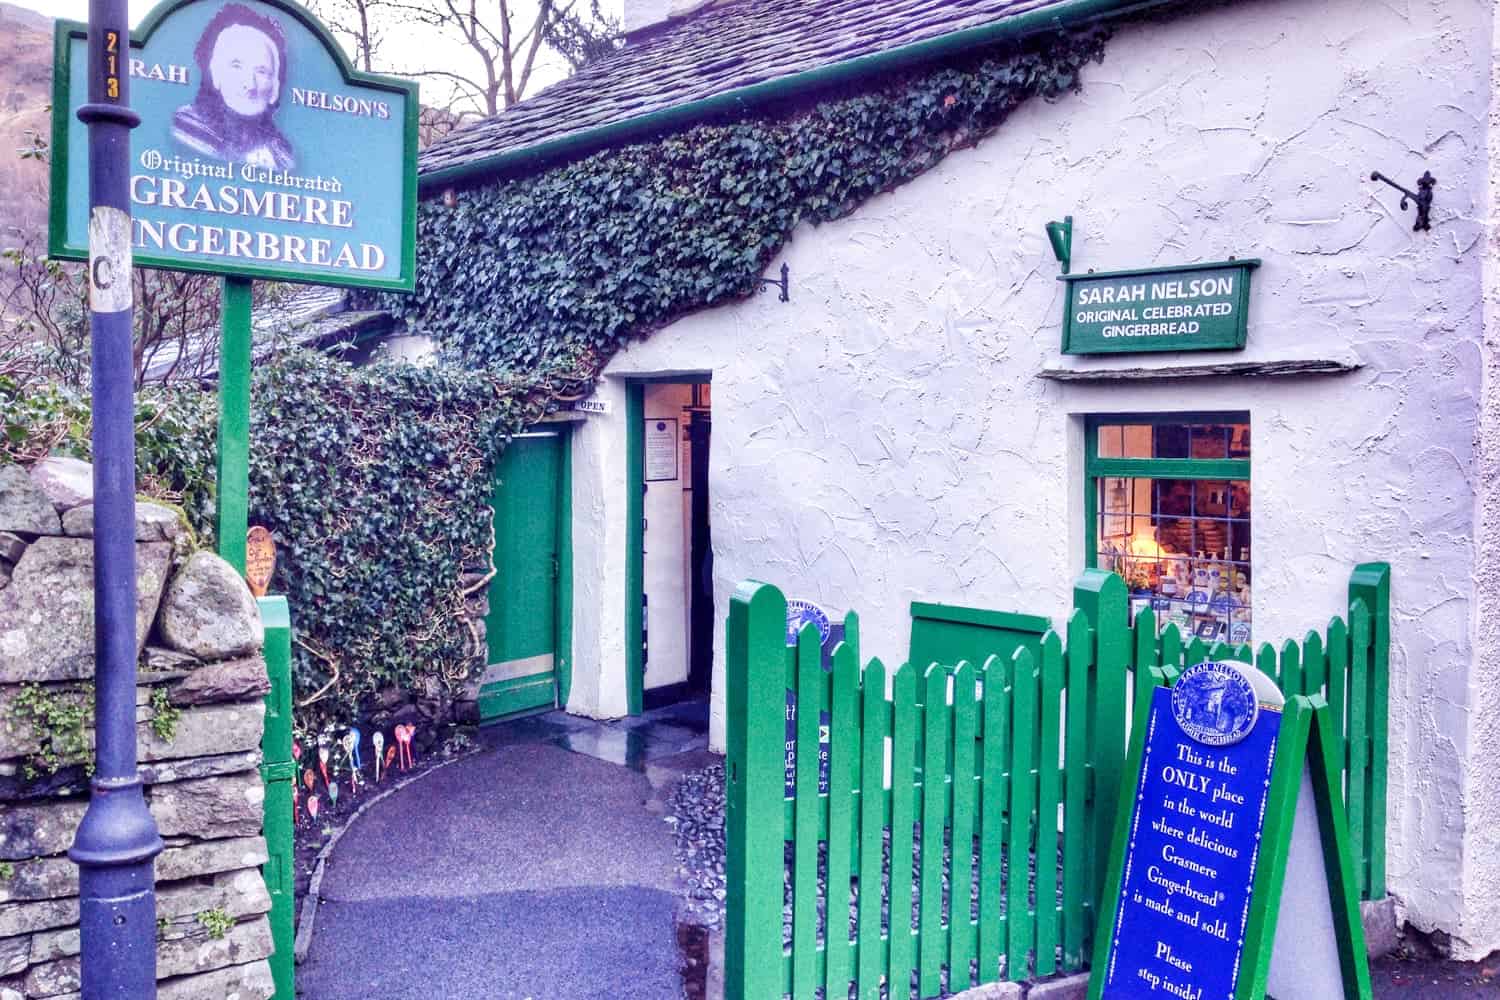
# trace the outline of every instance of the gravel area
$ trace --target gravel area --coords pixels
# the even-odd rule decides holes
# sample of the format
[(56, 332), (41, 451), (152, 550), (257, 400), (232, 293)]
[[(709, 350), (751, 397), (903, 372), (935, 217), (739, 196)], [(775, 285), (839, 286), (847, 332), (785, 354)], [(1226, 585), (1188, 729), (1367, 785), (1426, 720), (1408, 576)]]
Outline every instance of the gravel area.
[(723, 927), (726, 895), (725, 868), (725, 797), (724, 764), (718, 763), (684, 775), (668, 796), (665, 821), (672, 826), (677, 873), (682, 882), (684, 898), (681, 916), (685, 922), (716, 929)]

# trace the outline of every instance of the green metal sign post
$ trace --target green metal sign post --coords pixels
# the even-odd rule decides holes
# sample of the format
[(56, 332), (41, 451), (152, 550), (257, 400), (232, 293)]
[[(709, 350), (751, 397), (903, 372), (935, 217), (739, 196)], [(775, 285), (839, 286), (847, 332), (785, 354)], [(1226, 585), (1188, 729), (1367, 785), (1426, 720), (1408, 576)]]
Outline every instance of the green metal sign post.
[(219, 554), (242, 574), (245, 570), (246, 533), (248, 529), (248, 480), (252, 315), (252, 281), (246, 278), (225, 277), (221, 295), (221, 349), (219, 375), (219, 412), (216, 478), (217, 489), (216, 528)]
[(1062, 345), (1064, 354), (1091, 354), (1242, 349), (1246, 343), (1251, 271), (1260, 265), (1258, 260), (1249, 259), (1174, 267), (1064, 275), (1058, 278), (1067, 285)]

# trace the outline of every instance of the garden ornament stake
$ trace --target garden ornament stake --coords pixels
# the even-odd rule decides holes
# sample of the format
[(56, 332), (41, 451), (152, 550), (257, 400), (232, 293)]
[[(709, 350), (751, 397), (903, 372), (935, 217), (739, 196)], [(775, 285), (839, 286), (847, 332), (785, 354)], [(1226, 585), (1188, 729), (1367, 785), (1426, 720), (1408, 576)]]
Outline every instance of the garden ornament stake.
[(89, 220), (88, 273), (91, 335), (96, 753), (90, 800), (68, 855), (80, 868), (81, 993), (85, 1000), (156, 997), (156, 927), (153, 859), (164, 846), (145, 803), (136, 752), (136, 666), (135, 479), (132, 340), (133, 308), (129, 187), (130, 133), (141, 119), (129, 106), (127, 0), (90, 0), (88, 34), (88, 101), (77, 113), (88, 129)]
[(1418, 192), (1413, 192), (1377, 171), (1371, 173), (1371, 180), (1384, 182), (1404, 194), (1399, 206), (1403, 212), (1407, 209), (1409, 200), (1415, 202), (1416, 210), (1416, 220), (1413, 226), (1413, 231), (1423, 231), (1430, 230), (1430, 212), (1436, 180), (1427, 170), (1417, 182)]

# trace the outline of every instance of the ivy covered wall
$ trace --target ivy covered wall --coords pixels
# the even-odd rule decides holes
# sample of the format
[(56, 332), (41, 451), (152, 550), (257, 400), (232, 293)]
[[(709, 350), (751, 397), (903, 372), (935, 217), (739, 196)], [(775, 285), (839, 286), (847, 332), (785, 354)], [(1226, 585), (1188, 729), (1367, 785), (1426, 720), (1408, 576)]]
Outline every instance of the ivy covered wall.
[[(337, 701), (349, 712), (384, 684), (457, 686), (475, 663), (459, 619), (461, 566), (487, 556), (490, 463), (506, 439), (562, 400), (584, 395), (619, 348), (687, 314), (750, 295), (797, 225), (835, 219), (936, 165), (948, 152), (976, 144), (1028, 98), (1055, 100), (1078, 88), (1081, 66), (1102, 59), (1107, 32), (1097, 28), (1036, 40), (1026, 48), (992, 52), (892, 81), (873, 91), (819, 94), (788, 114), (712, 124), (603, 152), (528, 176), (473, 186), (424, 200), (419, 209), (418, 281), (415, 295), (376, 295), (379, 304), (440, 345), (444, 364), (403, 387), (397, 375), (339, 376), (350, 388), (330, 397), (323, 386), (278, 397), (319, 399), (326, 412), (299, 413), (290, 427), (255, 427), (256, 450), (280, 436), (270, 455), (297, 442), (299, 467), (348, 486), (350, 474), (333, 472), (337, 454), (377, 435), (401, 462), (360, 474), (355, 496), (374, 491), (382, 480), (402, 484), (362, 523), (320, 488), (270, 499), (257, 487), (253, 513), (295, 545), (283, 583), (301, 615), (298, 678), (305, 698), (339, 671)], [(349, 421), (359, 378), (390, 394), (340, 440), (323, 428)], [(490, 389), (425, 401), (437, 380), (471, 378), (485, 372)], [(382, 542), (402, 526), (425, 541), (392, 546)], [(444, 442), (434, 450), (402, 444), (403, 435)], [(267, 462), (257, 457), (254, 481), (269, 483)], [(423, 492), (437, 489), (444, 502), (432, 505)], [(433, 406), (446, 422), (425, 419)]]
[(832, 220), (929, 169), (954, 149), (976, 144), (1027, 98), (1054, 100), (1079, 87), (1080, 67), (1103, 56), (1106, 31), (1096, 28), (1038, 40), (1026, 49), (997, 52), (896, 80), (870, 92), (826, 94), (787, 115), (715, 124), (604, 152), (530, 176), (457, 191), (452, 198), (431, 197), (420, 205), (417, 291), (412, 296), (382, 295), (382, 304), (421, 332), (436, 337), (451, 359), (467, 367), (570, 373), (586, 385), (620, 346), (691, 312), (753, 293), (765, 268), (800, 224)]

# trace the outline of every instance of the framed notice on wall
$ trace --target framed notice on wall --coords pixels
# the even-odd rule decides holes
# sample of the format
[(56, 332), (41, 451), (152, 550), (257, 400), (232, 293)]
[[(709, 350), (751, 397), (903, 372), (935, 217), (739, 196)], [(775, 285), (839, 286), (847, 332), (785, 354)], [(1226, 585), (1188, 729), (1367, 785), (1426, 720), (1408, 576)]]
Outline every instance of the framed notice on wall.
[(644, 450), (645, 464), (645, 478), (646, 482), (671, 481), (678, 479), (677, 465), (678, 421), (674, 418), (653, 418), (645, 420)]

